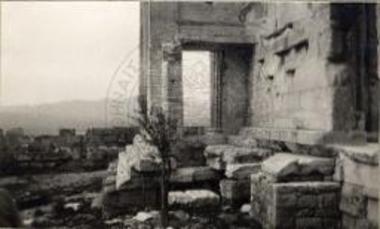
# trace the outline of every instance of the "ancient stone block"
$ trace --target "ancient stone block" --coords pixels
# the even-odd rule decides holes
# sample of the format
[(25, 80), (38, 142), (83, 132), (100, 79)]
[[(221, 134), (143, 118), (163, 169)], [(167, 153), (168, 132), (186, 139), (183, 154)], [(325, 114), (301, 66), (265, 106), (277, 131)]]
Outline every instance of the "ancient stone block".
[(248, 201), (250, 197), (250, 184), (249, 180), (239, 180), (225, 179), (220, 181), (220, 190), (222, 198), (223, 198), (229, 202), (229, 201), (236, 202), (241, 202)]
[(224, 170), (226, 165), (225, 166), (225, 162), (224, 162), (221, 157), (211, 157), (206, 159), (206, 164), (210, 167), (216, 170)]
[(252, 215), (266, 228), (320, 228), (328, 222), (334, 221), (334, 226), (329, 228), (337, 228), (335, 219), (339, 218), (338, 204), (338, 194), (340, 186), (337, 182), (300, 182), (278, 183), (269, 175), (262, 173), (251, 175), (251, 195)]
[(113, 215), (125, 213), (129, 211), (133, 211), (133, 209), (140, 208), (144, 208), (150, 206), (155, 208), (159, 206), (160, 197), (159, 193), (159, 189), (135, 189), (133, 190), (118, 190), (113, 192), (103, 193), (103, 210), (106, 215)]
[(354, 161), (361, 163), (375, 166), (379, 164), (379, 159), (378, 159), (380, 151), (380, 150), (377, 144), (368, 144), (364, 145), (354, 146), (341, 145), (337, 145), (333, 147), (339, 153), (344, 155)]
[(219, 180), (220, 178), (220, 174), (216, 171), (209, 167), (205, 166), (201, 166), (197, 167), (179, 168), (175, 170), (173, 170), (170, 179), (171, 184), (172, 183), (186, 183), (197, 182), (206, 181)]
[(344, 176), (343, 178), (345, 182), (348, 182), (354, 184), (360, 185), (369, 189), (374, 189), (379, 190), (380, 188), (378, 176), (378, 166), (376, 166), (369, 164), (358, 162), (353, 160), (347, 156), (343, 155), (345, 154), (340, 154), (340, 157), (342, 161), (343, 171)]
[(274, 221), (273, 214), (275, 209), (274, 209), (273, 189), (272, 185), (273, 181), (270, 177), (267, 176), (262, 173), (259, 173), (251, 175), (251, 197), (252, 215), (256, 217), (254, 218), (261, 223), (266, 225), (270, 225)]
[(296, 228), (323, 228), (323, 218), (311, 217), (303, 218), (297, 218), (296, 221)]
[(334, 193), (340, 190), (340, 184), (336, 182), (326, 182), (314, 181), (310, 181), (308, 182), (299, 182), (281, 183), (277, 183), (273, 184), (273, 186), (276, 191), (277, 192), (282, 194), (287, 193), (301, 192), (303, 194), (318, 194)]
[(278, 206), (283, 207), (294, 207), (294, 206), (299, 204), (297, 204), (298, 196), (297, 197), (296, 193), (288, 193), (290, 194), (285, 194), (278, 196), (277, 203)]
[(314, 207), (318, 206), (318, 200), (317, 195), (307, 194), (305, 195), (299, 196), (296, 203), (297, 207), (302, 208), (316, 208)]
[(361, 186), (345, 183), (342, 188), (341, 200), (339, 206), (341, 211), (345, 212), (353, 216), (365, 216), (366, 212), (367, 200), (368, 199), (364, 196), (363, 187)]
[(318, 202), (320, 207), (324, 209), (327, 208), (334, 209), (332, 208), (337, 208), (338, 204), (338, 199), (339, 201), (338, 195), (335, 193), (328, 193), (324, 194), (320, 194), (318, 197), (319, 199)]
[(342, 216), (342, 228), (345, 229), (358, 229), (356, 228), (365, 229), (373, 229), (377, 228), (376, 225), (371, 224), (370, 221), (365, 218), (352, 216), (348, 214), (343, 213)]
[(151, 160), (147, 159), (142, 159), (135, 163), (133, 167), (136, 171), (141, 172), (153, 172), (160, 171), (161, 164)]
[(220, 200), (219, 196), (215, 193), (211, 191), (207, 190), (188, 190), (183, 192), (181, 191), (175, 191), (169, 192), (168, 201), (169, 201), (169, 205), (175, 207), (181, 207), (193, 209), (202, 209), (204, 210), (214, 208), (218, 206)]
[(228, 149), (232, 146), (223, 144), (221, 145), (211, 145), (207, 146), (204, 153), (206, 157), (206, 158), (221, 157), (226, 149)]
[[(146, 176), (142, 174), (145, 173), (160, 172), (161, 159), (157, 148), (151, 145), (145, 141), (143, 137), (136, 135), (133, 141), (133, 145), (126, 146), (126, 150), (124, 152), (120, 152), (119, 155), (117, 167), (116, 184), (116, 188), (118, 189), (122, 186), (128, 186), (128, 182), (131, 182), (135, 177), (144, 179)], [(134, 181), (133, 187), (139, 181)]]
[(379, 212), (379, 204), (377, 199), (368, 198), (367, 209), (367, 218), (372, 225), (374, 225), (374, 228), (378, 228)]
[(260, 163), (243, 163), (241, 164), (227, 164), (225, 173), (226, 177), (240, 180), (247, 179), (249, 179), (252, 174), (259, 172), (259, 171), (261, 168), (261, 167)]
[(334, 163), (333, 159), (310, 156), (299, 155), (284, 153), (279, 153), (264, 161), (262, 165), (263, 171), (274, 176), (275, 177), (280, 180), (290, 176), (307, 176), (313, 174), (332, 175), (334, 168)]
[(117, 189), (120, 190), (128, 190), (141, 189), (154, 188), (159, 187), (159, 176), (157, 175), (152, 176), (152, 175), (142, 175), (134, 177), (131, 180), (120, 185)]
[(214, 145), (206, 147), (205, 151), (205, 155), (208, 165), (213, 168), (218, 169), (225, 169), (226, 164), (241, 163), (252, 163), (260, 161), (265, 158), (271, 155), (271, 151), (267, 149), (257, 148), (240, 147), (236, 146), (228, 145)]

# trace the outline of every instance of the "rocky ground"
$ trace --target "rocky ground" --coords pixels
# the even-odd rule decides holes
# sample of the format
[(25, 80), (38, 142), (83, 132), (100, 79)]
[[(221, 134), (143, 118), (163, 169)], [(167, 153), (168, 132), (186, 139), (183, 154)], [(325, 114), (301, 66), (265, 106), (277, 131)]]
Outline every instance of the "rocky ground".
[(92, 200), (96, 197), (101, 190), (102, 186), (102, 182), (107, 172), (102, 170), (91, 172), (32, 175), (2, 177), (0, 180), (0, 187), (9, 191), (16, 200), (22, 218), (26, 226), (46, 227), (63, 226), (76, 227), (76, 225), (90, 225), (100, 222), (101, 215), (99, 210), (91, 209)]
[[(82, 228), (120, 228), (143, 229), (151, 229), (160, 228), (160, 216), (158, 211), (154, 210), (141, 211), (135, 214), (127, 215), (123, 215), (109, 219), (102, 219), (100, 211), (92, 209), (89, 202), (80, 202), (80, 205), (71, 204), (67, 204), (60, 205), (56, 203), (47, 207), (30, 210), (28, 212), (24, 211), (24, 216), (30, 220), (24, 220), (25, 224), (38, 228), (45, 227), (59, 227)], [(168, 228), (189, 229), (236, 229), (261, 228), (255, 224), (247, 213), (236, 210), (224, 209), (219, 212), (215, 212), (205, 215), (200, 215), (182, 210), (169, 211), (169, 224)]]
[[(106, 219), (102, 215), (101, 202), (98, 197), (101, 192), (102, 181), (106, 175), (106, 170), (90, 172), (43, 175), (34, 175), (18, 177), (3, 177), (0, 181), (0, 187), (9, 190), (16, 199), (19, 207), (21, 216), (25, 226), (40, 228), (46, 227), (53, 228), (69, 227), (70, 228), (131, 228), (142, 229), (159, 228), (160, 217), (159, 212), (151, 209), (143, 209), (128, 214)], [(192, 229), (233, 228), (259, 228), (250, 217), (248, 213), (249, 206), (245, 205), (240, 209), (233, 209), (229, 207), (221, 207), (210, 212), (204, 213), (195, 213), (188, 210), (171, 210), (169, 213), (169, 222), (170, 228)]]

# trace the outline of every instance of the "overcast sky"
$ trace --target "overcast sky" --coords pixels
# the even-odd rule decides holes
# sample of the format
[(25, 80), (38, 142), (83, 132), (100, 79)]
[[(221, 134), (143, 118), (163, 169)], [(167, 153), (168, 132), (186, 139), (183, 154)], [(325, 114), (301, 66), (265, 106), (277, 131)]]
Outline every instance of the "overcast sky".
[(124, 57), (138, 47), (139, 37), (139, 4), (135, 2), (108, 2), (2, 2), (1, 23), (1, 80), (0, 105), (11, 105), (37, 104), (69, 100), (94, 100), (106, 97), (107, 88), (114, 72), (121, 63)]

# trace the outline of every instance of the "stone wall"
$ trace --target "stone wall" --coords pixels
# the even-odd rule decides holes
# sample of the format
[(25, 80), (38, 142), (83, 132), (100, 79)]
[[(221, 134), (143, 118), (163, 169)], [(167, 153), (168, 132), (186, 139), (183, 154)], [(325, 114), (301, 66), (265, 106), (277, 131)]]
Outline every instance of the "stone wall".
[(254, 9), (249, 13), (246, 22), (249, 29), (260, 33), (260, 39), (257, 44), (256, 53), (254, 60), (254, 69), (252, 73), (252, 96), (251, 103), (252, 125), (256, 126), (267, 127), (302, 129), (313, 129), (332, 130), (334, 126), (333, 113), (335, 88), (334, 79), (340, 77), (342, 73), (347, 70), (345, 65), (331, 67), (327, 59), (330, 53), (332, 32), (330, 18), (330, 7), (326, 4), (306, 4), (266, 4), (267, 14), (257, 23), (258, 19), (249, 14), (255, 14)]
[(358, 228), (378, 228), (378, 204), (379, 183), (378, 172), (378, 160), (379, 150), (378, 145), (375, 144), (364, 147), (344, 147), (340, 146), (334, 148), (339, 152), (335, 171), (334, 180), (342, 182), (341, 200), (339, 206), (342, 216), (342, 224), (343, 228), (351, 229)]
[(281, 183), (275, 183), (271, 178), (266, 175), (260, 173), (251, 176), (251, 200), (253, 213), (259, 220), (262, 224), (264, 228), (273, 229), (271, 228), (292, 229), (315, 228), (339, 228), (340, 221), (338, 208), (339, 194), (339, 185), (334, 182), (303, 182)]
[(373, 4), (334, 4), (316, 3), (294, 4), (271, 3), (267, 4), (251, 3), (244, 12), (244, 21), (246, 25), (247, 33), (256, 34), (256, 43), (250, 79), (251, 94), (250, 109), (251, 125), (257, 127), (316, 130), (322, 130), (328, 132), (366, 131), (371, 134), (371, 140), (377, 137), (379, 101), (378, 89), (379, 85), (377, 63), (377, 41), (375, 8)]
[[(368, 131), (372, 140), (377, 138), (379, 107), (379, 87), (377, 44), (377, 9), (373, 4), (279, 3), (252, 3), (248, 2), (232, 3), (202, 2), (193, 3), (185, 2), (155, 2), (142, 4), (141, 53), (142, 71), (141, 75), (140, 94), (148, 100), (148, 105), (160, 104), (164, 101), (162, 88), (165, 84), (162, 77), (165, 72), (162, 68), (163, 54), (163, 44), (178, 42), (183, 50), (205, 50), (214, 51), (232, 44), (245, 45), (252, 55), (249, 72), (245, 77), (249, 78), (247, 96), (243, 94), (239, 100), (249, 102), (245, 123), (256, 127), (314, 130), (333, 132)], [(239, 66), (232, 71), (234, 77), (239, 76), (246, 66)], [(221, 87), (227, 89), (234, 83)], [(223, 105), (229, 104), (228, 97)], [(181, 82), (176, 87), (182, 87)], [(180, 74), (174, 77), (181, 78)]]

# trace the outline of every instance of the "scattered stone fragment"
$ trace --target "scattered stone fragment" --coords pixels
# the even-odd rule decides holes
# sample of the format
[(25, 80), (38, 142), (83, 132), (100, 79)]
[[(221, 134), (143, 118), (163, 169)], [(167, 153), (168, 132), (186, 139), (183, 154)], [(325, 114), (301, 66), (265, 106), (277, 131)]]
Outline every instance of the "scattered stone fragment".
[(240, 209), (240, 212), (244, 214), (249, 214), (251, 211), (251, 205), (249, 204), (243, 204)]
[(114, 219), (106, 220), (104, 223), (109, 226), (117, 224), (123, 224), (123, 220), (119, 218), (112, 218)]
[(291, 176), (306, 176), (314, 174), (319, 174), (327, 176), (332, 175), (334, 170), (334, 160), (329, 158), (325, 158), (312, 156), (298, 155), (287, 153), (279, 153), (265, 160), (262, 164), (262, 170), (267, 173), (277, 178), (285, 178)]
[(207, 190), (188, 190), (183, 192), (181, 191), (175, 191), (169, 192), (169, 196), (168, 201), (169, 201), (169, 205), (189, 208), (196, 209), (202, 209), (212, 208), (218, 206), (220, 200), (219, 196), (215, 193), (211, 191)]
[(225, 173), (226, 177), (236, 179), (242, 180), (243, 179), (249, 179), (251, 174), (257, 173), (261, 169), (261, 165), (258, 163), (243, 163), (241, 164), (227, 164)]
[(244, 147), (229, 145), (211, 145), (206, 147), (205, 152), (206, 161), (209, 166), (215, 169), (220, 170), (224, 170), (227, 164), (246, 163), (253, 163), (258, 162), (268, 157), (272, 154), (270, 150), (266, 149), (258, 148)]
[(203, 181), (216, 180), (220, 179), (220, 175), (218, 172), (207, 166), (201, 166), (197, 167), (180, 168), (173, 171), (170, 178), (170, 182), (175, 183), (190, 183), (198, 181)]
[(188, 221), (190, 219), (190, 215), (186, 212), (182, 210), (175, 210), (177, 211), (173, 211), (169, 212), (169, 215), (171, 215), (177, 219), (181, 221)]
[(99, 194), (92, 200), (91, 204), (91, 208), (94, 209), (101, 209), (103, 204), (102, 205), (103, 201), (103, 196), (101, 193)]
[(140, 222), (144, 222), (151, 219), (155, 219), (156, 217), (156, 220), (159, 216), (159, 212), (157, 211), (153, 211), (149, 212), (138, 212), (138, 214), (134, 217), (132, 218)]
[(118, 189), (125, 183), (129, 182), (132, 178), (133, 169), (140, 173), (145, 172), (152, 172), (160, 170), (161, 159), (157, 148), (151, 145), (144, 140), (142, 136), (136, 135), (133, 141), (133, 145), (126, 146), (125, 152), (119, 153), (118, 165), (117, 165), (116, 188)]
[(79, 207), (80, 209), (81, 203), (75, 202), (73, 203), (66, 203), (64, 206), (65, 209), (72, 209), (74, 211), (78, 211)]

